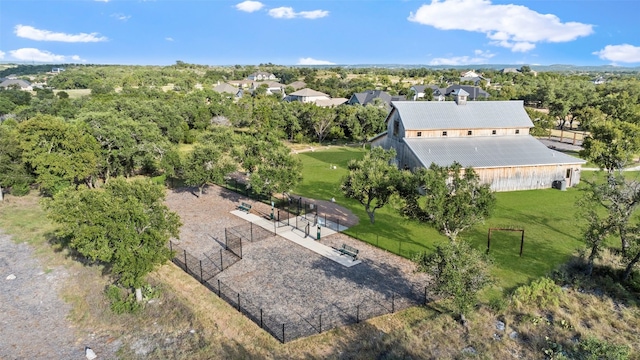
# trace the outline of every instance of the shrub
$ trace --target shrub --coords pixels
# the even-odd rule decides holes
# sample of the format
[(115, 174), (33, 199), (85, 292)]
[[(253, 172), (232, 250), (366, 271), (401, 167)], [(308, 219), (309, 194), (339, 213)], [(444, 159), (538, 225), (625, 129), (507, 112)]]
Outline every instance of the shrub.
[(517, 306), (530, 305), (536, 305), (543, 308), (549, 306), (549, 305), (558, 306), (560, 301), (564, 294), (562, 290), (554, 281), (547, 277), (543, 277), (533, 282), (529, 285), (522, 286), (516, 289), (512, 297)]
[(110, 307), (113, 312), (117, 314), (130, 313), (134, 313), (140, 310), (142, 306), (141, 303), (136, 302), (135, 295), (115, 285), (111, 285), (107, 288), (106, 293), (107, 297), (110, 302)]

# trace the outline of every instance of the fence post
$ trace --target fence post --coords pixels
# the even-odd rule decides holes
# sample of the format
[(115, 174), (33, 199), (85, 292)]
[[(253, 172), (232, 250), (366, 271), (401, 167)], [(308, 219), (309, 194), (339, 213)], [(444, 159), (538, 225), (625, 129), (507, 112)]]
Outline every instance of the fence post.
[(392, 296), (392, 313), (396, 312), (395, 311), (395, 293), (393, 293)]
[(185, 268), (185, 272), (188, 272), (187, 258), (187, 254), (186, 249), (183, 250), (184, 254), (184, 258)]
[(322, 331), (322, 316), (320, 313), (319, 318), (319, 333), (323, 332)]
[(425, 286), (424, 295), (424, 305), (427, 305), (428, 301), (427, 300), (427, 286)]
[(260, 312), (260, 328), (263, 328), (263, 311), (261, 307)]
[(283, 322), (282, 327), (282, 343), (285, 343), (285, 325)]
[(359, 323), (359, 305), (360, 307), (359, 303), (357, 306), (356, 304), (356, 323)]
[(217, 280), (218, 284), (218, 295), (221, 299), (221, 284), (220, 279)]
[(202, 261), (203, 260), (199, 260), (200, 268), (200, 282), (202, 283), (204, 282), (203, 277)]
[(238, 306), (238, 311), (241, 312), (240, 299), (240, 295), (238, 292), (237, 296)]
[(170, 241), (170, 251), (173, 253), (172, 245), (172, 241)]
[(223, 256), (222, 249), (220, 249), (220, 265), (221, 271), (224, 271), (223, 262)]
[(253, 243), (253, 223), (250, 223), (250, 238)]

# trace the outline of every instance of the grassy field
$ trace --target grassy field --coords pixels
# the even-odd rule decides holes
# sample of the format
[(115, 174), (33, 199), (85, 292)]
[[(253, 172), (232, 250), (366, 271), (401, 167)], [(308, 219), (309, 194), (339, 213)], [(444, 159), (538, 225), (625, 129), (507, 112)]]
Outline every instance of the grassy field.
[[(574, 205), (580, 191), (573, 188), (562, 192), (553, 189), (497, 193), (497, 207), (493, 215), (485, 224), (480, 224), (462, 236), (473, 243), (476, 248), (486, 250), (488, 228), (505, 227), (525, 229), (525, 236), (523, 256), (519, 257), (520, 233), (510, 232), (495, 232), (492, 236), (491, 254), (497, 264), (495, 274), (499, 280), (496, 290), (505, 293), (516, 287), (546, 274), (569, 259), (581, 245), (579, 234), (582, 223), (575, 215), (577, 209)], [(430, 251), (447, 239), (429, 226), (415, 221), (402, 218), (392, 204), (377, 211), (375, 224), (370, 224), (363, 206), (354, 200), (344, 198), (339, 188), (341, 178), (347, 174), (346, 165), (352, 159), (359, 159), (365, 154), (362, 148), (337, 147), (331, 149), (297, 154), (304, 166), (303, 182), (294, 190), (300, 195), (325, 200), (334, 197), (337, 203), (346, 206), (360, 218), (360, 223), (345, 232), (359, 239), (405, 257), (411, 257), (413, 253), (420, 251)]]

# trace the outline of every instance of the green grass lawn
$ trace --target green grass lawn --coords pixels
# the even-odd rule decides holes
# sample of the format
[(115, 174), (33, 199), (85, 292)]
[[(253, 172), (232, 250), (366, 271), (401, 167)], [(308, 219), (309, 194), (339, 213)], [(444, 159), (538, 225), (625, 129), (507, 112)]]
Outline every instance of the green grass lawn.
[[(492, 217), (483, 224), (478, 225), (461, 236), (483, 251), (487, 249), (487, 235), (489, 227), (511, 227), (525, 229), (525, 235), (523, 256), (519, 257), (520, 243), (520, 232), (493, 232), (490, 253), (496, 264), (495, 274), (499, 281), (494, 290), (503, 293), (546, 274), (569, 259), (582, 244), (579, 238), (583, 222), (577, 218), (575, 202), (581, 192), (573, 187), (566, 191), (559, 191), (554, 189), (497, 193), (497, 207)], [(304, 166), (303, 181), (293, 192), (308, 197), (327, 200), (334, 197), (337, 203), (348, 208), (360, 218), (360, 223), (344, 232), (356, 238), (405, 257), (410, 257), (417, 251), (432, 251), (438, 244), (448, 240), (430, 226), (401, 217), (391, 204), (377, 211), (375, 224), (370, 224), (363, 206), (354, 200), (344, 198), (339, 187), (341, 178), (347, 174), (346, 166), (349, 160), (362, 158), (366, 150), (359, 148), (336, 147), (332, 149), (298, 154)], [(338, 169), (331, 169), (334, 164)]]

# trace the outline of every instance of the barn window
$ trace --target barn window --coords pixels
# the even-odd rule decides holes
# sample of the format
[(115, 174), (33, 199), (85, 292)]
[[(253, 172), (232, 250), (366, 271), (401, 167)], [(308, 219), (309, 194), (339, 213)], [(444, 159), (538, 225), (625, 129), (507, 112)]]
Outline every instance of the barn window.
[(447, 131), (443, 131), (442, 134), (442, 136), (447, 136)]
[(422, 132), (420, 131), (418, 131), (417, 134), (418, 137), (421, 137), (422, 136)]
[(519, 134), (520, 132), (519, 128), (518, 130), (517, 128), (515, 131), (515, 134)]
[(496, 135), (497, 131), (496, 130), (492, 130), (492, 135)]
[(467, 135), (470, 136), (474, 133), (470, 130), (468, 130)]
[(399, 130), (399, 121), (397, 120), (395, 120), (394, 123), (393, 135), (396, 136), (398, 136)]

